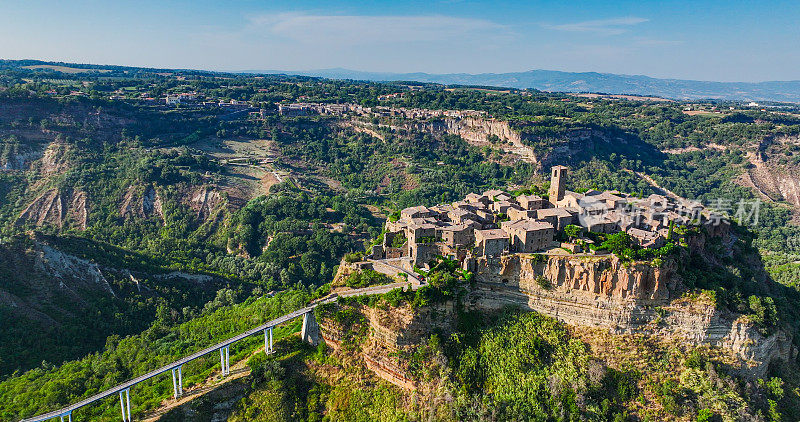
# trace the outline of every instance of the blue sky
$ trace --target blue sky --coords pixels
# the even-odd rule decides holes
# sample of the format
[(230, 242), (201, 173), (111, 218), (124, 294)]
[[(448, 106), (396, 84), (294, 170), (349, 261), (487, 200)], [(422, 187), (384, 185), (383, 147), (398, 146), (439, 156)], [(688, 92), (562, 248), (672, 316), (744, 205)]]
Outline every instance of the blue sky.
[(800, 1), (520, 1), (504, 2), (444, 0), (390, 2), (314, 1), (167, 1), (78, 1), (2, 0), (0, 8), (0, 58), (29, 58), (73, 62), (219, 70), (306, 70), (338, 67), (371, 71), (449, 73), (509, 72), (536, 69), (642, 74), (657, 77), (729, 81), (800, 80)]

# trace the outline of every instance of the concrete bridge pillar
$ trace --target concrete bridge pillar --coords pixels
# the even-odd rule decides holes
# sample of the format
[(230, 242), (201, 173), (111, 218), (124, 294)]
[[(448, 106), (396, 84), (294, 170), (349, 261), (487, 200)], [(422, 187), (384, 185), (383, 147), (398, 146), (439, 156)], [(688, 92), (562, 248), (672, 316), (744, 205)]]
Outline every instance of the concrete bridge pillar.
[(274, 353), (273, 342), (273, 332), (272, 334), (273, 327), (269, 327), (264, 330), (264, 336), (265, 352), (266, 354), (270, 354)]
[(128, 422), (132, 421), (131, 416), (130, 405), (130, 401), (129, 388), (119, 392), (120, 397), (122, 418), (123, 422)]
[[(182, 367), (180, 366), (178, 367), (172, 370), (172, 376), (174, 392), (174, 398), (176, 399), (182, 396)], [(177, 378), (176, 375), (176, 370), (177, 368)]]
[(221, 369), (221, 376), (230, 375), (229, 349), (229, 345), (221, 348), (220, 347)]
[(312, 310), (304, 314), (302, 327), (301, 334), (301, 339), (306, 342), (307, 342), (313, 346), (317, 346), (320, 342), (321, 338), (318, 325), (313, 310)]

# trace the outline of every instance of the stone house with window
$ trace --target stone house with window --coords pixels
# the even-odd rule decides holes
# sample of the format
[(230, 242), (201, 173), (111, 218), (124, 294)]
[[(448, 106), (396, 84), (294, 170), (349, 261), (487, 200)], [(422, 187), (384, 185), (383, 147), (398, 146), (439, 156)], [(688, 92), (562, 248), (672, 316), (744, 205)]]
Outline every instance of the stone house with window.
[(627, 231), (627, 232), (635, 243), (644, 248), (661, 248), (666, 242), (666, 240), (660, 233), (633, 228)]
[(552, 244), (555, 237), (555, 230), (552, 224), (545, 222), (533, 220), (518, 220), (514, 221), (508, 221), (501, 223), (502, 230), (509, 234), (510, 242), (509, 248), (511, 252), (520, 252), (524, 253), (533, 252), (549, 248)]
[(548, 208), (537, 210), (537, 219), (545, 221), (549, 223), (557, 230), (561, 230), (569, 224), (575, 224), (575, 217), (574, 213), (565, 208)]
[(542, 209), (547, 207), (547, 201), (540, 197), (535, 195), (519, 195), (516, 200), (520, 207), (525, 210), (535, 210)]
[(477, 255), (492, 256), (499, 256), (507, 252), (509, 248), (509, 237), (507, 233), (501, 229), (487, 229), (485, 230), (475, 230), (475, 239), (476, 245), (475, 250)]

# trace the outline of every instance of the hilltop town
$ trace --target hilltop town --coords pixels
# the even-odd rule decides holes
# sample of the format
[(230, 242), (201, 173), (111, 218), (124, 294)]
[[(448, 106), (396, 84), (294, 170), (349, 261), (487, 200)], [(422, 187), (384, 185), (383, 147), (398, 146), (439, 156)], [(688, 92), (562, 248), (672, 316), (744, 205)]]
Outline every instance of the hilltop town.
[(502, 190), (489, 190), (481, 194), (470, 193), (461, 201), (429, 207), (421, 206), (409, 207), (387, 220), (382, 243), (374, 246), (371, 252), (372, 259), (405, 260), (410, 265), (424, 268), (437, 256), (458, 260), (465, 270), (472, 270), (477, 257), (497, 257), (505, 254), (546, 252), (600, 254), (610, 252), (595, 245), (596, 234), (626, 233), (634, 246), (646, 249), (662, 249), (671, 239), (674, 228), (700, 224), (715, 226), (727, 223), (720, 214), (707, 211), (701, 203), (655, 194), (642, 198), (615, 191), (602, 191), (590, 190), (580, 193), (566, 190), (567, 166), (554, 166), (551, 171), (551, 181), (547, 197), (521, 194), (516, 197)]

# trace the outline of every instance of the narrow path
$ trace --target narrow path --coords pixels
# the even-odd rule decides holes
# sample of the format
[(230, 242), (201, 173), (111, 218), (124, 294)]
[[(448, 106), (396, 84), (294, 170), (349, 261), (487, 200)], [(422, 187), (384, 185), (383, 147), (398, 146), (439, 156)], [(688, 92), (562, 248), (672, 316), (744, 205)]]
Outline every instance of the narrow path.
[(231, 374), (225, 377), (220, 377), (220, 373), (217, 371), (200, 384), (195, 385), (188, 389), (184, 389), (184, 395), (177, 399), (171, 398), (165, 399), (158, 408), (149, 411), (143, 415), (141, 420), (147, 422), (154, 422), (158, 420), (165, 414), (172, 410), (208, 393), (224, 385), (233, 381), (250, 375), (251, 371), (247, 365), (247, 361), (256, 354), (264, 352), (264, 348), (260, 347), (251, 353), (248, 357), (233, 363), (231, 366)]
[(682, 200), (683, 198), (668, 189), (662, 187), (653, 179), (649, 176), (641, 172), (635, 171), (628, 169), (623, 169), (638, 176), (652, 186), (655, 190), (661, 194), (669, 197), (676, 200)]
[[(390, 263), (391, 259), (384, 259), (380, 260), (368, 259), (367, 261), (373, 264), (373, 269), (374, 269), (387, 275), (394, 276), (397, 274), (403, 273), (407, 275), (409, 280), (413, 285), (420, 286), (423, 284), (423, 281), (414, 273), (397, 266)], [(389, 267), (392, 271), (388, 272), (380, 271), (375, 267), (376, 265)]]

